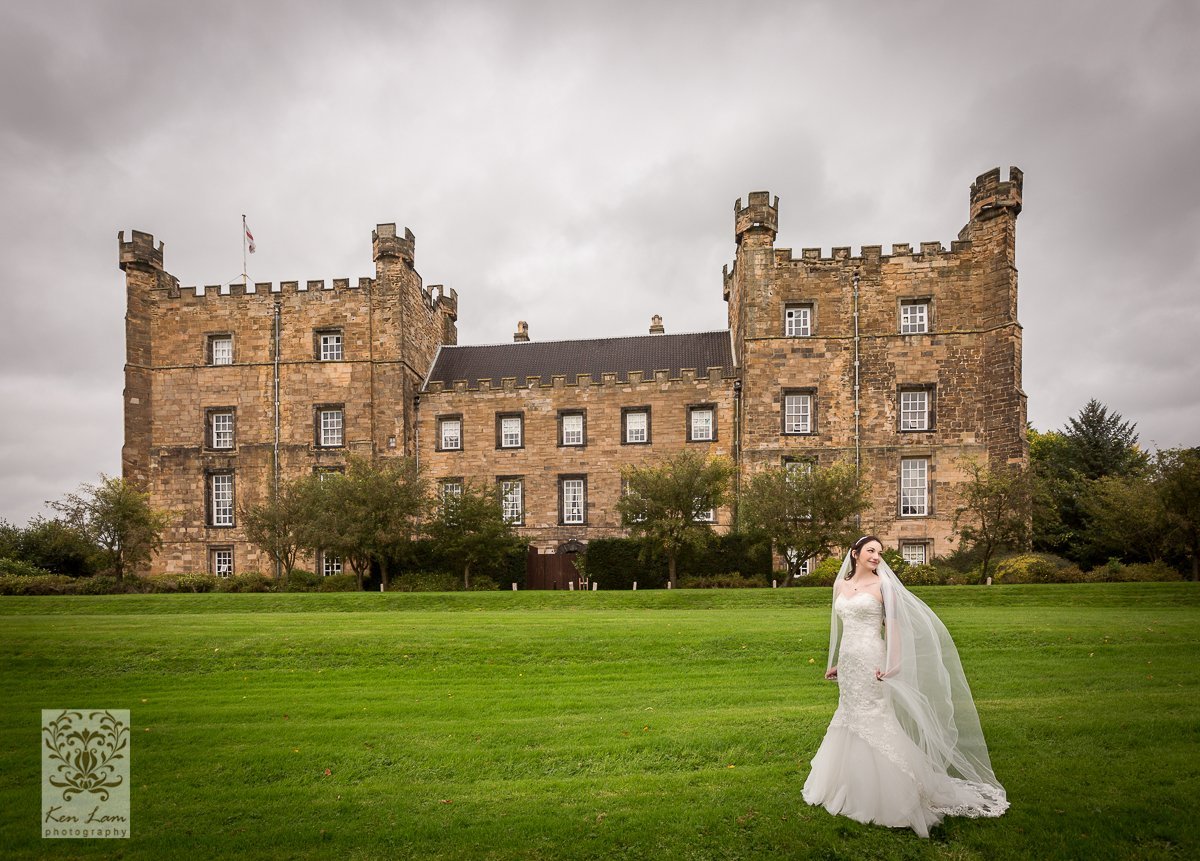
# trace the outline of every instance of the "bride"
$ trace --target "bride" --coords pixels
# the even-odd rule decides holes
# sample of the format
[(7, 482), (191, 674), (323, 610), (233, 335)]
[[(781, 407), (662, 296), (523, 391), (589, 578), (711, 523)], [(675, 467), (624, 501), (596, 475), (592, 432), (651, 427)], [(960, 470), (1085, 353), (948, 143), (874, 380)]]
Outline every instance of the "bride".
[(932, 610), (905, 588), (882, 558), (882, 544), (875, 536), (863, 536), (850, 549), (835, 582), (827, 679), (839, 681), (839, 703), (803, 788), (804, 801), (861, 822), (911, 828), (923, 838), (946, 816), (998, 817), (1008, 808), (1005, 792), (994, 775), (973, 701), (952, 638)]

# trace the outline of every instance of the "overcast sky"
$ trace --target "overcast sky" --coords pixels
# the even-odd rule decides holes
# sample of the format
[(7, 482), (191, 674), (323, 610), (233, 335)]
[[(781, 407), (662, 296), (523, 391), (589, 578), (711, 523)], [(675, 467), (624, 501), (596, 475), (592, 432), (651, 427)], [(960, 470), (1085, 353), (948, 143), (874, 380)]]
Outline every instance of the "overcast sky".
[(1200, 445), (1200, 2), (765, 2), (344, 2), (67, 2), (0, 3), (0, 251), (5, 340), (0, 387), (8, 418), (0, 424), (0, 517), (22, 524), (49, 500), (121, 467), (124, 308), (115, 234), (137, 228), (165, 241), (165, 267), (185, 285), (230, 282), (241, 272), (241, 213), (258, 239), (250, 277), (267, 282), (373, 275), (369, 234), (376, 223), (393, 221), (417, 234), (416, 264), (427, 285), (442, 282), (460, 295), (459, 343), (506, 342), (522, 318), (535, 340), (641, 334), (657, 312), (671, 333), (726, 327), (720, 268), (734, 256), (732, 201), (756, 189), (780, 196), (780, 248), (951, 241), (966, 220), (969, 183), (988, 168), (1018, 165), (1027, 176), (1017, 239), (1028, 417), (1041, 430), (1059, 428), (1093, 396), (1133, 421), (1147, 446)]

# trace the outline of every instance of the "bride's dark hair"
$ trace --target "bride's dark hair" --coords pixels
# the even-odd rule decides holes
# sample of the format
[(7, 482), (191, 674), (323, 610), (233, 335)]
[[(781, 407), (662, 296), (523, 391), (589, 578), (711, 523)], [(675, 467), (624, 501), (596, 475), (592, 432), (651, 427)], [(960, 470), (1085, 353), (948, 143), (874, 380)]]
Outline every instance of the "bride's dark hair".
[[(873, 535), (864, 535), (857, 540), (850, 548), (850, 553), (852, 560), (856, 563), (860, 553), (865, 544), (874, 541), (878, 543), (882, 546), (882, 541), (877, 537)], [(852, 579), (856, 570), (856, 564), (851, 564), (849, 572), (845, 575), (845, 579)]]

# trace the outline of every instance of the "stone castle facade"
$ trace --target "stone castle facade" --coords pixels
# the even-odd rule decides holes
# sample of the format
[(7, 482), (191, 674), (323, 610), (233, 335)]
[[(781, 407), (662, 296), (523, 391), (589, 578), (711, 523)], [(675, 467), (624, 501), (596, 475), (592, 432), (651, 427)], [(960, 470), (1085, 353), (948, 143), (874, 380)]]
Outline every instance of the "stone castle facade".
[[(425, 476), (446, 493), (465, 481), (496, 482), (518, 531), (543, 552), (577, 550), (593, 538), (624, 534), (616, 510), (622, 466), (656, 462), (688, 447), (734, 460), (740, 480), (764, 464), (858, 462), (874, 498), (862, 525), (915, 561), (949, 551), (964, 456), (997, 465), (1027, 461), (1014, 227), (1022, 204), (1022, 173), (1013, 167), (1004, 181), (996, 168), (971, 185), (969, 220), (949, 249), (937, 242), (881, 247), (818, 249), (777, 249), (778, 200), (760, 191), (735, 204), (735, 260), (722, 279), (730, 326), (718, 332), (667, 334), (656, 317), (647, 335), (557, 342), (533, 342), (523, 321), (510, 344), (458, 347), (456, 291), (424, 286), (414, 266), (414, 235), (383, 223), (371, 234), (375, 277), (198, 288), (182, 287), (163, 267), (163, 245), (139, 230), (118, 242), (127, 289), (124, 476), (148, 487), (154, 505), (177, 513), (151, 569), (156, 572), (271, 570), (267, 558), (243, 539), (237, 509), (267, 493), (275, 479), (344, 468), (347, 455), (415, 456)], [(719, 531), (734, 526), (730, 509), (710, 513)], [(337, 559), (314, 561), (326, 574), (338, 570)]]

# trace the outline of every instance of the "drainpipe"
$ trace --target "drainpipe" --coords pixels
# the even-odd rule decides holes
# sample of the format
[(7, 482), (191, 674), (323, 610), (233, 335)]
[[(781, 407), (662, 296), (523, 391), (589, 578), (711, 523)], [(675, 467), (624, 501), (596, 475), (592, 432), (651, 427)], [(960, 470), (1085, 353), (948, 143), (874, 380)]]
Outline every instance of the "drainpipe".
[(740, 520), (739, 513), (741, 485), (741, 470), (740, 445), (741, 441), (740, 424), (742, 380), (736, 379), (733, 385), (733, 456), (735, 471), (735, 489), (733, 511), (733, 531), (737, 533)]
[[(274, 304), (274, 324), (273, 328), (274, 346), (273, 379), (274, 411), (273, 477), (273, 493), (277, 501), (280, 489), (280, 351), (281, 305), (278, 298)], [(275, 565), (275, 573), (277, 583), (281, 578), (281, 562), (277, 559)]]
[[(854, 375), (854, 429), (856, 478), (861, 479), (861, 429), (860, 406), (860, 336), (859, 313), (859, 291), (860, 281), (859, 272), (855, 270), (853, 278)], [(856, 515), (856, 523), (861, 527), (861, 515)]]

